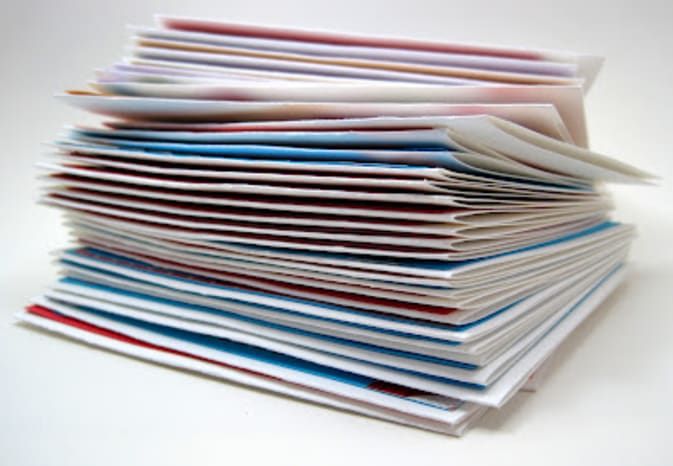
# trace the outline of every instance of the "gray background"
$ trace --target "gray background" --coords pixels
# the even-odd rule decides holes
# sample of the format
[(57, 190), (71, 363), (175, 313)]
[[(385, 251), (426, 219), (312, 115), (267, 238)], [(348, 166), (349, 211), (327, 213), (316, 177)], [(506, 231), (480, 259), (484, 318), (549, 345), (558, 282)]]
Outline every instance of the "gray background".
[[(672, 2), (644, 2), (437, 1), (294, 1), (260, 2), (251, 0), (170, 2), (148, 1), (3, 1), (0, 17), (0, 136), (0, 248), (0, 465), (159, 464), (279, 464), (476, 464), (673, 464), (670, 436), (673, 431), (673, 326), (672, 291), (673, 191), (671, 187), (673, 127)], [(640, 235), (632, 250), (630, 280), (563, 346), (552, 373), (538, 393), (521, 395), (503, 410), (489, 415), (460, 441), (305, 404), (109, 354), (17, 326), (11, 316), (56, 276), (48, 252), (65, 244), (67, 237), (57, 212), (35, 206), (36, 188), (34, 162), (64, 123), (83, 122), (86, 116), (51, 99), (52, 93), (87, 82), (93, 69), (121, 58), (127, 38), (126, 24), (149, 24), (156, 11), (237, 20), (453, 40), (565, 49), (605, 55), (608, 59), (587, 100), (588, 122), (593, 148), (662, 174), (661, 187), (612, 187), (618, 207), (616, 217), (639, 225)]]

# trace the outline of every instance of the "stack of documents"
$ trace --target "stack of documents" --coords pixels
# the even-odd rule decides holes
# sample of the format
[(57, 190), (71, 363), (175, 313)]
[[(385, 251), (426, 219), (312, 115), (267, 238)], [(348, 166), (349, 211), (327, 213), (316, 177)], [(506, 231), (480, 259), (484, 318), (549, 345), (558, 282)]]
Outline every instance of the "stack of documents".
[(582, 98), (600, 67), (601, 59), (574, 54), (285, 29), (160, 16), (156, 27), (134, 28), (131, 57), (98, 72), (89, 89), (60, 96), (68, 103), (104, 118), (99, 126), (69, 126), (44, 162), (42, 202), (63, 209), (76, 245), (57, 254), (63, 277), (18, 316), (25, 322), (94, 345), (160, 363), (403, 424), (458, 436), (488, 409), (501, 407), (521, 390), (559, 345), (622, 280), (633, 227), (610, 220), (611, 201), (601, 187), (603, 182), (644, 183), (651, 177), (635, 168), (588, 150)]

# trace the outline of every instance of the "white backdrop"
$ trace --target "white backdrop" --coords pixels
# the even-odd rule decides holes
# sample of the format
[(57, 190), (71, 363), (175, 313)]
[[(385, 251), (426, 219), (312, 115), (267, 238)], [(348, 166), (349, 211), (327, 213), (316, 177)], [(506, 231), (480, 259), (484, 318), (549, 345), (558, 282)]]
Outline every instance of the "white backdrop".
[[(672, 1), (506, 1), (387, 1), (343, 0), (326, 3), (304, 0), (265, 2), (251, 0), (167, 2), (139, 0), (97, 1), (3, 0), (0, 18), (0, 97), (0, 215), (0, 465), (160, 464), (272, 464), (276, 465), (361, 464), (551, 464), (673, 464), (673, 399), (673, 188), (673, 126)], [(660, 188), (614, 187), (618, 218), (639, 224), (640, 236), (632, 251), (630, 280), (563, 347), (550, 376), (538, 393), (520, 395), (502, 411), (490, 413), (468, 436), (458, 440), (322, 408), (94, 350), (15, 325), (11, 316), (56, 276), (48, 252), (65, 244), (67, 237), (56, 212), (34, 205), (36, 186), (32, 164), (64, 124), (83, 120), (85, 116), (56, 102), (50, 94), (85, 83), (95, 69), (122, 56), (127, 36), (124, 24), (149, 24), (155, 11), (244, 21), (443, 39), (574, 50), (605, 55), (608, 59), (586, 102), (592, 148), (660, 173), (663, 178)]]

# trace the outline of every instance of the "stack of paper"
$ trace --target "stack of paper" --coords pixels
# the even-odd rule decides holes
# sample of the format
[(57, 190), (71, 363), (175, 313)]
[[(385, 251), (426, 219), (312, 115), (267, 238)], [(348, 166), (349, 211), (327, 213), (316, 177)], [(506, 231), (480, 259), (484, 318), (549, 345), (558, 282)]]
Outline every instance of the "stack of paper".
[(132, 57), (99, 72), (89, 91), (70, 92), (61, 99), (90, 112), (111, 117), (98, 127), (76, 126), (55, 142), (53, 154), (40, 165), (45, 171), (42, 202), (62, 208), (78, 245), (57, 255), (64, 276), (19, 316), (26, 322), (101, 347), (359, 413), (450, 434), (459, 434), (485, 411), (505, 405), (566, 338), (619, 283), (634, 228), (609, 220), (610, 200), (597, 185), (602, 182), (640, 183), (650, 178), (645, 172), (588, 150), (582, 98), (601, 64), (599, 59), (574, 54), (302, 31), (160, 16), (157, 28), (134, 28)]

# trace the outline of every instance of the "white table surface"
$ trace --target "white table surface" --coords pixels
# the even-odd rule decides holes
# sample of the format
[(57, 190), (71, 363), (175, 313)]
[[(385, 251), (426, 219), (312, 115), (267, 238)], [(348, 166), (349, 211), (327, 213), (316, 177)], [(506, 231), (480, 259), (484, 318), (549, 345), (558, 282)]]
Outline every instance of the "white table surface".
[[(97, 2), (80, 0), (67, 2), (6, 1), (0, 19), (1, 95), (0, 248), (0, 465), (262, 464), (287, 465), (350, 464), (472, 464), (476, 465), (579, 464), (673, 464), (673, 188), (673, 126), (672, 5), (670, 1), (552, 2), (419, 1), (257, 2), (251, 0), (168, 2), (133, 1)], [(33, 205), (37, 191), (32, 164), (64, 123), (85, 122), (85, 116), (52, 100), (51, 93), (79, 85), (91, 77), (93, 68), (109, 64), (122, 54), (127, 34), (125, 23), (148, 24), (155, 11), (240, 20), (467, 41), (567, 49), (606, 55), (606, 63), (586, 102), (592, 148), (659, 172), (664, 178), (659, 188), (614, 187), (617, 218), (639, 225), (640, 235), (632, 249), (630, 279), (563, 345), (548, 379), (536, 394), (520, 394), (500, 412), (492, 412), (462, 439), (441, 436), (307, 404), (126, 358), (15, 325), (12, 315), (56, 276), (48, 252), (64, 245), (67, 237), (57, 212)]]

